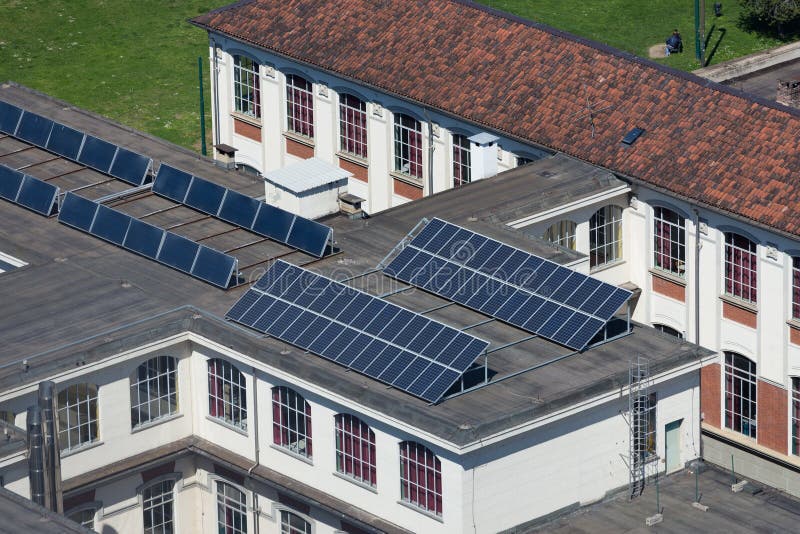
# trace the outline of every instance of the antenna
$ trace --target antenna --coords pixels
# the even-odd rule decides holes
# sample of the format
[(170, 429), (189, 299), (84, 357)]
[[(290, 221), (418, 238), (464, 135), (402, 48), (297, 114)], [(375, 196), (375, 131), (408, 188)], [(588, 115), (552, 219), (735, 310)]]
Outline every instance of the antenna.
[(599, 107), (600, 102), (591, 103), (589, 97), (587, 90), (587, 85), (583, 83), (583, 88), (586, 95), (586, 103), (584, 109), (570, 115), (570, 118), (576, 117), (576, 121), (588, 116), (591, 128), (591, 137), (595, 138), (595, 124), (594, 119), (599, 113), (614, 107), (613, 103), (605, 106)]

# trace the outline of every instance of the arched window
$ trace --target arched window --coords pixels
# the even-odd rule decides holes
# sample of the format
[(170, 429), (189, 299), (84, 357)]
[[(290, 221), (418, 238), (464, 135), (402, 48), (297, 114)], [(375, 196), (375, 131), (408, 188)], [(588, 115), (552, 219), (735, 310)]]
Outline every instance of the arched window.
[(366, 103), (360, 99), (350, 94), (342, 93), (339, 98), (340, 122), (340, 151), (363, 158), (367, 158), (367, 124)]
[(590, 267), (596, 267), (619, 260), (622, 256), (622, 210), (619, 206), (607, 205), (595, 212), (590, 219)]
[(314, 137), (313, 91), (313, 83), (298, 75), (288, 74), (286, 78), (287, 112), (287, 129), (291, 132), (310, 138)]
[(576, 223), (570, 220), (561, 220), (551, 225), (543, 234), (543, 239), (570, 249), (575, 250), (576, 246)]
[(142, 503), (144, 530), (144, 534), (170, 534), (174, 532), (174, 512), (173, 508), (174, 494), (173, 490), (175, 484), (175, 480), (163, 480), (145, 487), (142, 491)]
[(311, 524), (300, 516), (286, 510), (281, 510), (280, 514), (281, 516), (281, 534), (312, 534)]
[(674, 337), (679, 339), (683, 339), (683, 334), (679, 331), (669, 326), (661, 324), (653, 324), (653, 327), (660, 332), (669, 336)]
[(81, 383), (69, 386), (60, 391), (57, 399), (60, 448), (64, 450), (71, 450), (98, 440), (98, 429), (97, 402), (98, 396), (96, 384)]
[(441, 465), (440, 461), (430, 449), (418, 443), (408, 441), (400, 443), (401, 495), (402, 500), (438, 515), (442, 515), (442, 486)]
[(233, 57), (234, 70), (234, 107), (235, 111), (255, 118), (260, 118), (260, 93), (259, 64), (247, 56), (235, 55)]
[(416, 178), (422, 179), (422, 138), (421, 123), (412, 117), (408, 115), (397, 112), (394, 116), (394, 171)]
[(800, 257), (792, 257), (792, 318), (796, 319), (800, 319)]
[(725, 232), (725, 293), (752, 303), (757, 303), (757, 244), (744, 236), (731, 232)]
[(246, 388), (244, 375), (234, 366), (227, 361), (219, 359), (211, 359), (208, 363), (209, 397), (209, 415), (225, 422), (243, 429), (247, 429)]
[(83, 506), (64, 512), (67, 518), (76, 523), (91, 530), (94, 530), (94, 521), (97, 509), (92, 506)]
[(218, 518), (218, 527), (217, 532), (220, 534), (246, 534), (248, 530), (247, 527), (247, 502), (245, 493), (238, 488), (228, 483), (221, 481), (217, 481), (216, 484)]
[(654, 211), (654, 267), (681, 277), (685, 276), (685, 218), (666, 208), (655, 206)]
[(177, 399), (176, 362), (175, 358), (168, 356), (158, 356), (141, 364), (133, 374), (130, 381), (131, 415), (132, 426), (135, 427), (176, 413), (178, 406)]
[(337, 414), (335, 418), (336, 434), (336, 449), (337, 471), (353, 478), (358, 481), (372, 486), (376, 486), (376, 454), (375, 435), (368, 425), (356, 417), (348, 414)]
[(453, 151), (453, 186), (457, 187), (471, 182), (471, 144), (468, 138), (463, 135), (454, 134), (452, 137)]
[(752, 438), (756, 438), (757, 422), (756, 416), (757, 388), (756, 364), (744, 356), (731, 352), (725, 352), (725, 426)]
[(796, 455), (800, 455), (800, 377), (792, 377), (792, 397), (791, 420), (791, 432), (792, 454)]
[(272, 388), (273, 408), (273, 440), (274, 444), (284, 447), (295, 453), (309, 458), (312, 457), (312, 440), (311, 409), (309, 403), (299, 394), (286, 386), (280, 386)]

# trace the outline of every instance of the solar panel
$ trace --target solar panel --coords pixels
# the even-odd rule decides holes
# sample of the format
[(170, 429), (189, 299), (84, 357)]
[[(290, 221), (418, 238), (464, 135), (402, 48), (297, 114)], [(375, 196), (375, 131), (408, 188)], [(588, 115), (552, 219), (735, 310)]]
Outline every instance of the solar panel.
[[(437, 402), (488, 346), (487, 342), (348, 286), (279, 260), (256, 283), (226, 314), (227, 318), (285, 341), (431, 402)], [(412, 323), (415, 328), (402, 335)]]
[(65, 157), (69, 159), (76, 160), (82, 146), (85, 135), (78, 131), (61, 124), (55, 123), (45, 148), (50, 151)]
[(16, 131), (18, 123), (23, 111), (19, 108), (3, 101), (0, 101), (0, 131), (10, 135), (14, 135)]
[(162, 243), (165, 231), (157, 227), (136, 219), (132, 219), (122, 247), (155, 260)]
[(108, 174), (118, 147), (116, 145), (87, 134), (84, 140), (83, 145), (77, 158), (78, 162), (102, 172)]
[(255, 232), (282, 243), (286, 243), (291, 229), (296, 219), (295, 215), (271, 205), (262, 202), (251, 229)]
[(384, 270), (386, 274), (548, 339), (577, 350), (583, 350), (595, 335), (631, 296), (629, 291), (598, 280), (439, 219), (432, 219)]
[(146, 157), (142, 155), (121, 147), (119, 147), (116, 156), (110, 169), (109, 174), (114, 177), (136, 186), (144, 184), (148, 174), (152, 162), (151, 158)]
[(235, 225), (246, 228), (251, 228), (260, 205), (264, 204), (258, 200), (239, 193), (232, 190), (228, 190), (222, 203), (218, 218)]
[(25, 175), (4, 165), (0, 165), (0, 197), (15, 203)]
[(220, 209), (221, 204), (227, 190), (223, 187), (209, 181), (194, 177), (190, 186), (184, 202), (187, 205), (200, 211), (211, 215), (216, 216)]
[(154, 180), (152, 191), (157, 194), (180, 203), (183, 203), (193, 177), (191, 174), (162, 163)]
[(25, 174), (16, 203), (43, 215), (48, 216), (52, 213), (59, 189), (53, 185)]
[(54, 124), (52, 120), (30, 112), (25, 111), (23, 114), (16, 132), (15, 136), (25, 141), (41, 147), (45, 146), (50, 135)]
[(310, 253), (318, 257), (322, 257), (331, 238), (332, 230), (328, 227), (312, 220), (297, 216), (295, 220), (286, 242), (290, 246)]
[(91, 233), (101, 238), (111, 242), (119, 246), (122, 246), (130, 224), (131, 218), (130, 216), (102, 205), (99, 205), (95, 218), (90, 230)]
[(166, 232), (162, 245), (157, 257), (159, 261), (184, 272), (189, 273), (193, 266), (200, 245), (186, 238), (170, 232)]
[(58, 221), (86, 232), (89, 232), (98, 208), (98, 204), (77, 195), (71, 192), (67, 192), (61, 205), (58, 217)]
[(200, 246), (191, 274), (221, 288), (227, 288), (235, 271), (236, 263), (236, 259), (233, 257), (205, 246)]

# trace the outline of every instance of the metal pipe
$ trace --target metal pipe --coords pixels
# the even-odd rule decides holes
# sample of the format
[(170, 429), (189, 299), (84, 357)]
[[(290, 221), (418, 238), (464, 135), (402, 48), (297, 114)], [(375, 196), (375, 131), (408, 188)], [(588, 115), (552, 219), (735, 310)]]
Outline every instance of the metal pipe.
[(43, 443), (41, 409), (37, 406), (30, 406), (27, 410), (27, 417), (26, 421), (29, 474), (30, 492), (30, 497), (33, 502), (43, 506), (45, 505), (45, 485), (43, 451)]
[[(253, 375), (253, 382), (252, 386), (253, 394), (253, 429), (255, 448), (255, 459), (253, 465), (247, 470), (248, 477), (252, 477), (252, 472), (260, 464), (260, 450), (259, 431), (258, 408), (257, 368), (251, 367)], [(255, 534), (259, 534), (259, 517), (258, 492), (253, 489), (253, 517)]]
[(220, 143), (219, 98), (219, 69), (218, 62), (217, 45), (214, 39), (210, 39), (212, 47), (214, 76), (213, 77), (213, 90), (214, 96), (213, 103), (214, 111), (213, 115), (214, 121), (214, 133), (213, 146)]
[(433, 165), (434, 147), (433, 124), (428, 113), (427, 108), (424, 108), (423, 110), (428, 126), (429, 141), (428, 154), (428, 194), (429, 196), (433, 194)]
[(43, 467), (44, 475), (45, 507), (57, 513), (63, 513), (63, 506), (61, 485), (60, 452), (58, 441), (58, 435), (55, 417), (55, 391), (56, 387), (54, 381), (44, 381), (39, 384), (38, 397), (38, 403), (41, 413), (43, 444)]
[(702, 245), (700, 235), (700, 217), (698, 208), (693, 208), (695, 215), (695, 271), (694, 282), (695, 296), (694, 300), (695, 312), (695, 343), (700, 346), (700, 260), (700, 256)]

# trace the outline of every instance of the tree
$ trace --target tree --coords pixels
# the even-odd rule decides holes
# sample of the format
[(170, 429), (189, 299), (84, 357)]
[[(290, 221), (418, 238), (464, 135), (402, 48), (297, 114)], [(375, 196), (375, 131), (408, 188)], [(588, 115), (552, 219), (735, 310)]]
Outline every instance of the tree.
[(746, 17), (750, 17), (767, 26), (772, 28), (776, 28), (780, 32), (782, 28), (800, 19), (800, 0), (740, 0)]

